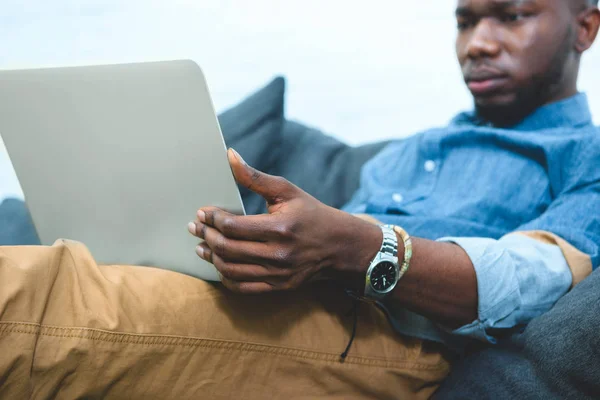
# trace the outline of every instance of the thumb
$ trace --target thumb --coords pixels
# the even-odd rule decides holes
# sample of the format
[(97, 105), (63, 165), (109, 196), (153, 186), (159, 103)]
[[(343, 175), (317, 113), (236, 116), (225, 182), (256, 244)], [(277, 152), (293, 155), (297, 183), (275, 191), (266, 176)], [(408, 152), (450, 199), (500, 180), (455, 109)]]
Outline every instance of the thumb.
[(297, 194), (297, 187), (282, 177), (275, 176), (264, 173), (248, 165), (239, 154), (231, 147), (228, 151), (228, 159), (235, 179), (237, 183), (260, 195), (270, 204), (274, 204), (289, 200)]

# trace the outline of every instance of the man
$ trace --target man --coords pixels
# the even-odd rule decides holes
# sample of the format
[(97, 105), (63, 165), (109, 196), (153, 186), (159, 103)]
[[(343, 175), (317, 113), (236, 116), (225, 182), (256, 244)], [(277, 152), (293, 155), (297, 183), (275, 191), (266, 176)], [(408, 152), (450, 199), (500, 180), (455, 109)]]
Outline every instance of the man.
[[(600, 264), (600, 170), (600, 138), (592, 123), (585, 95), (578, 93), (576, 84), (581, 55), (594, 43), (600, 24), (597, 0), (459, 0), (456, 14), (458, 24), (457, 55), (475, 102), (475, 112), (458, 115), (448, 127), (425, 132), (387, 147), (364, 167), (360, 188), (344, 211), (331, 209), (283, 179), (253, 170), (231, 149), (228, 155), (237, 183), (263, 196), (268, 204), (268, 215), (235, 216), (213, 207), (202, 208), (188, 229), (201, 240), (197, 254), (215, 265), (229, 291), (262, 296), (242, 296), (171, 272), (123, 266), (97, 266), (82, 244), (58, 243), (52, 248), (5, 248), (0, 250), (0, 297), (3, 397), (32, 397), (208, 398), (317, 397), (428, 398), (450, 370), (447, 348), (462, 352), (474, 341), (491, 343), (552, 308), (561, 297)], [(355, 322), (352, 330), (344, 317), (351, 303), (343, 293), (370, 304), (354, 309)], [(339, 351), (342, 339), (350, 341), (340, 360)]]

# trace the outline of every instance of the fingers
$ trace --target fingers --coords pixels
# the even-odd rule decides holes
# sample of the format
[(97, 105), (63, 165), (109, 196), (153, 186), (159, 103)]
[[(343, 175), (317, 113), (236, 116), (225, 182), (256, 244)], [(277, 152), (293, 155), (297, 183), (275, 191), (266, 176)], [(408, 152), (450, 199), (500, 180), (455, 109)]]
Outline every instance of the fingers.
[(197, 253), (200, 257), (214, 265), (217, 269), (222, 277), (235, 281), (263, 282), (267, 282), (273, 285), (278, 285), (285, 279), (291, 275), (291, 271), (273, 268), (255, 264), (244, 264), (232, 262), (227, 262), (213, 252), (206, 243), (201, 243), (197, 249)]
[[(263, 242), (276, 237), (277, 231), (273, 218), (267, 215), (238, 216), (219, 209), (214, 207), (206, 207), (198, 211), (197, 220), (202, 223), (215, 228), (225, 236), (229, 238), (234, 239)], [(197, 236), (195, 230), (190, 227), (190, 232)]]
[(264, 264), (269, 264), (269, 258), (270, 250), (265, 242), (256, 242), (232, 239), (227, 237), (213, 227), (198, 222), (193, 226), (194, 234), (201, 239), (203, 239), (214, 254), (230, 262), (236, 262), (266, 265)]
[(213, 263), (220, 275), (222, 284), (230, 290), (239, 293), (251, 295), (254, 294), (261, 294), (271, 292), (276, 290), (276, 284), (271, 282), (279, 280), (278, 277), (272, 277), (273, 272), (264, 267), (257, 265), (248, 265), (227, 263), (218, 256), (214, 255), (207, 245), (204, 243), (198, 246), (197, 251), (199, 256), (209, 262)]
[(293, 198), (298, 192), (298, 188), (294, 185), (285, 179), (277, 176), (273, 176), (262, 172), (248, 165), (234, 149), (228, 149), (228, 157), (231, 168), (237, 183), (260, 195), (270, 204), (276, 204)]

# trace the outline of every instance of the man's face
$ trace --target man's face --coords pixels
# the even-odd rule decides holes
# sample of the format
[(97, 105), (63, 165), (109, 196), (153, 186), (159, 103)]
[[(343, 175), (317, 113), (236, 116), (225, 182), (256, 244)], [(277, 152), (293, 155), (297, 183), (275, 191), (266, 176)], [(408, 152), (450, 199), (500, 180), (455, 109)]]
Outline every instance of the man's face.
[(458, 29), (456, 48), (458, 57), (466, 83), (474, 98), (476, 106), (481, 113), (493, 117), (495, 112), (506, 115), (514, 114), (518, 110), (532, 109), (568, 94), (560, 93), (566, 81), (575, 82), (577, 73), (574, 48), (573, 13), (568, 3), (574, 0), (459, 0), (456, 14)]

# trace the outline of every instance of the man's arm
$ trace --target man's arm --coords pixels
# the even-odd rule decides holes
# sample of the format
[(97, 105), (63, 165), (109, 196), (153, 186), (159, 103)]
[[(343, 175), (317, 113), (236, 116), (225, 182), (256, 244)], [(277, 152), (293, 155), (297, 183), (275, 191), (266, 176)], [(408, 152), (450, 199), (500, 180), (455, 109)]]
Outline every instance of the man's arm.
[[(197, 249), (199, 256), (215, 265), (223, 277), (223, 284), (232, 290), (244, 293), (259, 293), (296, 288), (319, 273), (332, 273), (349, 284), (355, 285), (364, 280), (367, 268), (382, 244), (382, 233), (378, 227), (349, 214), (324, 205), (284, 179), (264, 174), (246, 165), (238, 154), (230, 150), (228, 156), (237, 182), (267, 199), (269, 214), (254, 216), (235, 216), (215, 208), (204, 208), (199, 211), (197, 220), (190, 225), (190, 231), (205, 241)], [(449, 327), (457, 327), (473, 322), (477, 317), (477, 282), (473, 265), (466, 252), (454, 244), (413, 238), (414, 253), (410, 269), (394, 292), (394, 297), (402, 302), (404, 306)], [(399, 254), (404, 254), (401, 244)]]
[[(413, 253), (410, 268), (400, 281), (393, 292), (393, 298), (399, 301), (408, 309), (450, 328), (455, 329), (471, 323), (477, 319), (478, 294), (476, 274), (471, 260), (465, 251), (456, 244), (447, 242), (439, 242), (412, 237)], [(403, 258), (404, 251), (403, 246), (399, 240), (399, 255)], [(363, 270), (361, 275), (363, 279), (367, 270)]]

